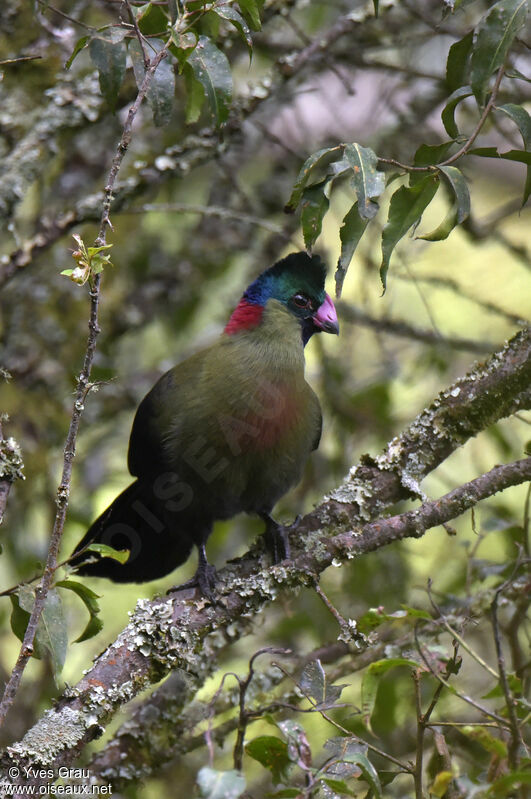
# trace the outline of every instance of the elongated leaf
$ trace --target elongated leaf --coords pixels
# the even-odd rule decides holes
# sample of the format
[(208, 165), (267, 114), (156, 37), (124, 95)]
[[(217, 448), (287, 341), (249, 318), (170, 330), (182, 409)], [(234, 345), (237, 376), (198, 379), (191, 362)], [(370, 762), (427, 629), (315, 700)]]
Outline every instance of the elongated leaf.
[(497, 158), (521, 162), (527, 164), (531, 164), (531, 152), (519, 150), (511, 150), (500, 153), (496, 147), (483, 147), (479, 148), (475, 148), (470, 150), (468, 153), (482, 157)]
[(454, 203), (449, 209), (443, 221), (432, 231), (430, 233), (415, 237), (427, 241), (438, 241), (445, 240), (456, 226), (457, 224), (457, 209)]
[(288, 746), (286, 742), (275, 736), (261, 736), (252, 740), (245, 746), (245, 750), (248, 755), (259, 762), (266, 768), (271, 771), (273, 783), (286, 782), (288, 778), (288, 771), (292, 764), (292, 762), (288, 754)]
[(99, 633), (103, 626), (103, 622), (99, 616), (100, 609), (98, 601), (99, 596), (84, 584), (73, 580), (65, 580), (57, 582), (56, 587), (61, 587), (72, 591), (78, 595), (85, 605), (89, 613), (89, 620), (85, 628), (79, 637), (73, 642), (81, 642), (89, 639)]
[(108, 36), (102, 34), (92, 38), (89, 44), (89, 51), (91, 59), (98, 70), (100, 87), (102, 94), (110, 106), (114, 110), (121, 85), (125, 74), (126, 64), (126, 50), (124, 41), (114, 41)]
[(197, 776), (197, 782), (202, 799), (238, 799), (244, 791), (246, 783), (245, 778), (241, 773), (235, 770), (224, 771), (220, 771), (207, 767), (202, 767)]
[(514, 796), (513, 789), (522, 786), (531, 786), (531, 770), (512, 771), (497, 779), (489, 788), (487, 792), (487, 796), (501, 797)]
[(473, 38), (473, 31), (470, 31), (461, 39), (453, 44), (449, 50), (446, 67), (446, 84), (449, 91), (454, 92), (461, 87), (467, 82), (466, 78), (468, 69), (468, 60), (472, 48)]
[[(50, 653), (54, 674), (58, 675), (63, 668), (68, 644), (66, 621), (64, 616), (62, 603), (58, 592), (54, 588), (49, 590), (45, 601), (44, 608), (38, 623), (35, 639), (34, 654), (35, 658), (41, 658), (45, 650)], [(19, 639), (23, 641), (24, 635), (35, 600), (35, 591), (28, 585), (22, 585), (17, 590), (16, 595), (11, 595), (13, 610), (11, 621), (12, 628)]]
[(213, 7), (213, 12), (224, 19), (228, 21), (237, 29), (247, 46), (250, 59), (252, 55), (252, 46), (253, 44), (250, 29), (247, 23), (234, 7), (227, 5), (221, 5)]
[(377, 169), (378, 158), (372, 149), (363, 147), (356, 143), (345, 146), (344, 155), (353, 171), (352, 185), (356, 192), (358, 203), (358, 211), (361, 217), (368, 220), (372, 219), (379, 209), (378, 204), (373, 200), (381, 195), (385, 188), (385, 174)]
[(255, 0), (237, 0), (243, 15), (248, 22), (252, 30), (259, 31), (261, 28), (261, 23), (258, 4)]
[(464, 735), (478, 742), (485, 750), (502, 758), (507, 758), (507, 746), (506, 742), (497, 737), (493, 736), (485, 727), (470, 725), (468, 726), (463, 726), (460, 731)]
[(492, 6), (476, 28), (476, 37), (471, 55), (470, 70), (470, 83), (479, 105), (484, 106), (489, 81), (493, 73), (501, 67), (505, 59), (515, 37), (524, 24), (528, 10), (527, 0), (501, 0)]
[(186, 100), (185, 118), (187, 124), (194, 124), (198, 119), (205, 101), (205, 95), (202, 84), (196, 79), (194, 71), (189, 64), (184, 64), (183, 73), (185, 81), (187, 99)]
[(393, 658), (380, 660), (373, 663), (367, 668), (362, 678), (361, 693), (362, 713), (363, 721), (368, 730), (372, 732), (371, 725), (371, 719), (375, 704), (379, 684), (381, 676), (391, 669), (400, 666), (407, 666), (416, 670), (420, 665), (415, 661), (410, 659), (397, 657), (399, 658)]
[(341, 151), (341, 147), (335, 147), (322, 149), (312, 154), (304, 163), (299, 173), (296, 181), (293, 187), (289, 200), (284, 209), (286, 213), (293, 213), (299, 205), (304, 190), (317, 170), (329, 164), (331, 160), (335, 160), (337, 156)]
[(471, 86), (465, 85), (455, 90), (449, 98), (441, 114), (441, 118), (443, 122), (446, 131), (450, 137), (454, 139), (459, 136), (459, 131), (455, 119), (455, 112), (457, 107), (460, 102), (473, 94)]
[[(152, 111), (154, 123), (158, 127), (165, 125), (170, 121), (172, 115), (175, 89), (175, 77), (172, 61), (165, 57), (159, 64), (153, 76), (146, 93), (146, 97)], [(142, 50), (137, 39), (133, 39), (129, 45), (129, 51), (132, 61), (135, 78), (138, 88), (142, 85), (145, 74), (145, 69)], [(153, 40), (149, 44), (159, 50), (163, 45), (163, 41)]]
[(188, 63), (192, 67), (196, 79), (201, 83), (212, 112), (218, 126), (227, 120), (232, 96), (232, 78), (229, 63), (224, 53), (218, 49), (208, 37), (201, 35), (195, 48), (188, 58)]
[(522, 137), (525, 150), (531, 150), (531, 117), (528, 112), (523, 106), (510, 103), (507, 104), (496, 106), (496, 110), (501, 112), (510, 117), (517, 126)]
[(65, 64), (65, 69), (69, 69), (77, 56), (89, 43), (91, 36), (89, 35), (85, 35), (78, 39), (70, 56)]
[(470, 215), (470, 196), (467, 182), (462, 173), (459, 169), (453, 166), (441, 166), (439, 168), (444, 175), (455, 196), (456, 208), (456, 220), (459, 225)]
[(130, 554), (130, 550), (117, 550), (108, 545), (99, 543), (91, 543), (86, 550), (87, 553), (94, 552), (98, 553), (103, 557), (109, 557), (121, 563), (125, 563), (128, 559)]
[(409, 187), (401, 186), (393, 195), (391, 199), (387, 223), (384, 228), (382, 236), (382, 263), (380, 269), (380, 276), (384, 292), (386, 287), (386, 281), (391, 255), (396, 245), (407, 232), (421, 217), (423, 212), (433, 198), (439, 185), (439, 180), (436, 176), (428, 175), (413, 186)]
[[(500, 111), (510, 117), (517, 126), (522, 136), (525, 151), (531, 150), (531, 117), (525, 108), (519, 105), (509, 103), (504, 105), (498, 106), (496, 110)], [(531, 193), (531, 165), (528, 166), (522, 201), (522, 207), (525, 205)]]
[(341, 296), (343, 284), (351, 261), (358, 244), (368, 224), (368, 219), (362, 219), (358, 212), (357, 203), (355, 203), (345, 216), (340, 231), (341, 251), (335, 276), (336, 288), (336, 293), (337, 297)]
[(304, 189), (301, 204), (301, 222), (304, 240), (306, 248), (311, 249), (321, 232), (323, 219), (329, 207), (329, 200), (325, 193), (325, 183), (321, 183)]

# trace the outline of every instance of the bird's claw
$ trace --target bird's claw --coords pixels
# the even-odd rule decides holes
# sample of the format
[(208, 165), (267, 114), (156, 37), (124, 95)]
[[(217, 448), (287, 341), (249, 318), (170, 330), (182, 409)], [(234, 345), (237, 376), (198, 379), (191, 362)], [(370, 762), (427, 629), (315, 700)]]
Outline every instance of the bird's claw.
[(215, 566), (208, 563), (199, 566), (194, 576), (189, 580), (181, 584), (168, 589), (166, 593), (168, 595), (192, 588), (198, 588), (201, 595), (214, 604), (216, 604), (215, 589), (217, 578), (217, 572)]
[(264, 515), (263, 518), (266, 524), (264, 536), (266, 547), (271, 554), (275, 565), (286, 559), (290, 558), (289, 532), (294, 529), (300, 520), (298, 516), (291, 525), (287, 526), (282, 525), (277, 522), (269, 515)]

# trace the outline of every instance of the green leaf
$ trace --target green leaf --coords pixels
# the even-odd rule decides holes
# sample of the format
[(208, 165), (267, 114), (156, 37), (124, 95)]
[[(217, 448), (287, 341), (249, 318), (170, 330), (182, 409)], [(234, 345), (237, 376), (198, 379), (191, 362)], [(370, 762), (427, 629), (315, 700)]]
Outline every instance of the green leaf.
[(475, 96), (480, 106), (484, 106), (489, 81), (494, 71), (498, 70), (503, 64), (515, 37), (525, 22), (528, 9), (527, 0), (501, 0), (492, 6), (476, 28), (476, 35), (472, 51), (470, 65), (470, 82)]
[(478, 742), (484, 750), (501, 758), (507, 758), (507, 744), (502, 740), (492, 735), (485, 727), (471, 725), (461, 727), (460, 732), (469, 738)]
[(288, 744), (275, 736), (261, 736), (252, 740), (245, 746), (245, 750), (248, 755), (260, 763), (271, 772), (274, 784), (281, 782), (286, 782), (288, 778), (288, 771), (292, 764), (292, 762), (288, 754)]
[[(509, 672), (507, 675), (507, 680), (511, 691), (515, 694), (522, 694), (522, 680), (513, 672)], [(501, 698), (505, 696), (501, 681), (498, 681), (494, 687), (487, 693), (482, 696), (483, 699)]]
[[(332, 738), (326, 742), (325, 749), (332, 751), (334, 759), (356, 766), (356, 770), (352, 775), (365, 780), (370, 787), (374, 796), (377, 799), (382, 796), (380, 781), (376, 770), (366, 755), (367, 745), (345, 736)], [(334, 764), (335, 769), (341, 764)]]
[(344, 155), (352, 169), (353, 174), (352, 185), (356, 193), (358, 201), (358, 210), (361, 217), (368, 220), (372, 219), (379, 209), (378, 203), (374, 202), (374, 198), (380, 197), (385, 188), (385, 174), (377, 169), (378, 158), (372, 149), (363, 147), (356, 143), (346, 145)]
[(346, 685), (331, 685), (328, 681), (324, 670), (320, 661), (316, 660), (307, 664), (302, 673), (299, 685), (302, 691), (306, 694), (312, 697), (320, 708), (333, 706), (340, 697), (342, 692)]
[(352, 796), (358, 796), (354, 791), (350, 790), (347, 784), (344, 780), (334, 779), (327, 777), (322, 777), (321, 781), (329, 787), (333, 791), (337, 794), (341, 795)]
[(396, 245), (412, 226), (421, 218), (422, 214), (433, 198), (439, 185), (439, 181), (436, 176), (428, 175), (413, 186), (409, 187), (401, 186), (393, 195), (391, 199), (387, 223), (384, 228), (382, 236), (382, 263), (380, 269), (380, 275), (384, 292), (386, 287), (386, 281), (391, 255)]
[(70, 56), (65, 64), (65, 69), (69, 70), (74, 60), (77, 56), (88, 44), (91, 38), (91, 35), (86, 35), (78, 39)]
[(449, 784), (455, 777), (452, 771), (444, 770), (436, 774), (430, 787), (429, 788), (429, 795), (442, 798), (447, 794)]
[(89, 46), (90, 57), (98, 70), (100, 87), (102, 94), (110, 106), (114, 110), (116, 106), (117, 97), (124, 78), (126, 66), (126, 49), (123, 40), (115, 41), (107, 35), (100, 34), (91, 39)]
[(229, 113), (232, 96), (232, 78), (229, 63), (224, 53), (218, 49), (208, 37), (201, 35), (195, 48), (188, 58), (188, 62), (193, 70), (196, 79), (201, 83), (218, 127), (227, 120)]
[(379, 0), (373, 0), (373, 2), (375, 17), (377, 18), (379, 14)]
[(329, 164), (331, 160), (335, 159), (337, 155), (341, 150), (340, 146), (330, 148), (326, 148), (319, 150), (311, 155), (304, 163), (299, 173), (296, 181), (294, 185), (289, 199), (284, 209), (286, 213), (294, 213), (301, 200), (303, 192), (316, 170)]
[(470, 213), (470, 197), (468, 185), (461, 171), (457, 168), (453, 166), (442, 166), (438, 168), (443, 174), (454, 195), (456, 204), (456, 219), (458, 225), (467, 219)]
[(97, 543), (92, 543), (86, 548), (85, 552), (97, 552), (103, 557), (108, 557), (118, 561), (118, 562), (123, 563), (127, 562), (130, 554), (130, 550), (117, 550), (105, 544)]
[(189, 64), (185, 64), (183, 71), (185, 82), (187, 97), (185, 113), (185, 119), (187, 124), (193, 124), (198, 120), (203, 105), (205, 101), (205, 95), (202, 84), (196, 79), (194, 71)]
[(243, 15), (248, 22), (252, 30), (258, 31), (261, 30), (261, 23), (258, 4), (255, 0), (237, 0)]
[(473, 92), (470, 86), (466, 85), (455, 90), (448, 99), (444, 109), (441, 114), (441, 118), (444, 125), (445, 129), (449, 136), (455, 139), (459, 136), (459, 131), (455, 119), (455, 111), (459, 103), (466, 98), (472, 96)]
[(336, 288), (336, 296), (340, 298), (344, 281), (351, 261), (355, 251), (368, 223), (368, 219), (362, 219), (358, 211), (356, 202), (344, 217), (340, 231), (341, 251), (335, 276)]
[(495, 107), (497, 111), (500, 111), (511, 118), (512, 120), (517, 126), (522, 136), (525, 151), (531, 149), (531, 117), (525, 108), (518, 104), (508, 103), (503, 105)]
[[(38, 623), (34, 644), (34, 651), (33, 656), (39, 659), (43, 656), (44, 651), (48, 651), (51, 657), (52, 667), (55, 675), (60, 674), (65, 661), (68, 644), (66, 622), (63, 611), (62, 603), (58, 592), (53, 588), (48, 591), (42, 613)], [(22, 585), (17, 589), (16, 594), (10, 595), (13, 608), (11, 619), (11, 624), (13, 631), (22, 642), (35, 600), (35, 591), (28, 585)]]
[[(522, 136), (525, 151), (531, 150), (531, 117), (527, 111), (522, 106), (510, 103), (498, 107), (497, 105), (496, 110), (500, 111), (510, 117), (517, 126)], [(531, 192), (531, 166), (528, 165), (522, 203), (522, 207), (526, 204)]]
[(522, 162), (522, 163), (531, 164), (531, 152), (516, 150), (512, 150), (501, 153), (493, 146), (489, 147), (484, 147), (471, 149), (468, 154), (476, 155), (481, 157), (498, 158)]
[(511, 795), (513, 795), (513, 789), (523, 786), (531, 785), (531, 771), (515, 771), (505, 775), (496, 780), (491, 786), (487, 792), (487, 796), (504, 797)]
[[(446, 158), (454, 143), (452, 140), (435, 145), (430, 145), (422, 144), (417, 150), (414, 157), (414, 165), (420, 167), (435, 166)], [(425, 180), (426, 176), (426, 172), (411, 172), (409, 178), (409, 185), (413, 186)]]
[(456, 226), (457, 224), (457, 210), (454, 203), (449, 209), (443, 220), (434, 230), (427, 234), (415, 237), (418, 239), (429, 241), (438, 241), (445, 240)]
[(169, 17), (164, 11), (161, 5), (150, 2), (138, 7), (132, 6), (139, 29), (143, 35), (150, 36), (166, 33), (168, 27)]
[(416, 661), (405, 658), (396, 657), (396, 658), (383, 659), (370, 664), (363, 675), (361, 687), (361, 700), (363, 721), (368, 730), (372, 733), (371, 723), (371, 719), (375, 704), (378, 689), (381, 676), (391, 669), (400, 666), (408, 666), (409, 668), (418, 669), (419, 665)]
[(466, 82), (467, 71), (469, 56), (472, 48), (473, 38), (473, 31), (470, 31), (461, 39), (453, 44), (449, 50), (446, 67), (446, 85), (449, 91), (454, 92)]
[(220, 5), (213, 8), (214, 13), (231, 23), (238, 31), (241, 37), (247, 46), (250, 59), (252, 56), (252, 48), (253, 44), (250, 29), (244, 18), (241, 15), (236, 9), (228, 5)]
[(322, 226), (322, 221), (329, 207), (329, 200), (325, 193), (326, 184), (324, 182), (307, 188), (303, 190), (301, 205), (301, 223), (305, 245), (307, 249), (311, 249), (321, 232)]
[[(146, 93), (146, 97), (152, 111), (155, 126), (160, 127), (168, 123), (171, 119), (173, 108), (175, 88), (175, 76), (172, 62), (167, 58), (163, 58), (152, 77)], [(142, 49), (137, 39), (133, 39), (129, 45), (129, 53), (131, 57), (135, 78), (138, 88), (142, 85), (145, 75), (145, 68)], [(150, 45), (159, 51), (164, 45), (161, 40), (152, 40)]]
[(238, 799), (244, 791), (246, 783), (245, 778), (241, 773), (235, 770), (224, 771), (220, 771), (207, 767), (202, 767), (197, 776), (197, 783), (199, 788), (200, 796), (204, 799)]
[[(174, 29), (171, 30), (171, 42), (169, 49), (172, 54), (178, 61), (180, 73), (182, 71), (184, 66), (197, 44), (198, 39), (198, 35), (193, 31), (178, 32)], [(201, 88), (201, 92), (203, 92), (202, 87)]]
[(98, 601), (99, 596), (84, 584), (73, 580), (64, 580), (56, 583), (56, 587), (61, 587), (72, 591), (78, 595), (85, 605), (89, 613), (89, 620), (85, 628), (79, 637), (73, 643), (80, 642), (90, 639), (100, 632), (103, 627), (103, 622), (99, 616), (100, 608)]

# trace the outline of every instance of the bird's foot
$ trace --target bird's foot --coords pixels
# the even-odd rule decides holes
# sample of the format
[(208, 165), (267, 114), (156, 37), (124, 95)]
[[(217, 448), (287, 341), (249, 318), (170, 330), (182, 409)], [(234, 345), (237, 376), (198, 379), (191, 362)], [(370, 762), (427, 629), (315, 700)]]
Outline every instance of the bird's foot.
[(217, 579), (217, 574), (216, 567), (207, 562), (204, 545), (199, 547), (199, 558), (198, 567), (195, 574), (191, 579), (180, 585), (173, 587), (167, 591), (167, 595), (173, 593), (190, 588), (198, 588), (202, 596), (214, 603), (216, 602), (215, 594), (215, 590)]
[(274, 565), (290, 557), (289, 533), (297, 527), (300, 521), (301, 517), (298, 515), (292, 524), (285, 526), (277, 522), (268, 514), (261, 514), (261, 517), (264, 521), (266, 525), (264, 536), (266, 547), (271, 554)]

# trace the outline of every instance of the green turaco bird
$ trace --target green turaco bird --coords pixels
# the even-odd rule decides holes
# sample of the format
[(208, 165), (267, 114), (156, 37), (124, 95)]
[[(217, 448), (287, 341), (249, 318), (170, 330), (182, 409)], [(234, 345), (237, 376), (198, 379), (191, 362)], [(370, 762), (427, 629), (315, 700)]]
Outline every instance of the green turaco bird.
[(336, 308), (324, 288), (326, 269), (320, 258), (300, 252), (289, 255), (261, 274), (246, 290), (219, 339), (213, 345), (182, 362), (163, 375), (139, 405), (134, 421), (129, 444), (128, 467), (135, 479), (95, 521), (77, 547), (76, 554), (93, 541), (131, 552), (125, 563), (88, 551), (72, 559), (81, 575), (106, 577), (118, 582), (143, 582), (164, 576), (186, 561), (195, 545), (198, 550), (198, 568), (192, 584), (211, 598), (215, 580), (215, 569), (207, 561), (205, 545), (215, 520), (227, 519), (242, 511), (260, 516), (266, 523), (265, 541), (275, 563), (289, 556), (288, 531), (269, 516), (277, 500), (299, 481), (305, 462), (320, 440), (322, 421), (319, 400), (304, 378), (304, 346), (315, 332), (339, 333)]

